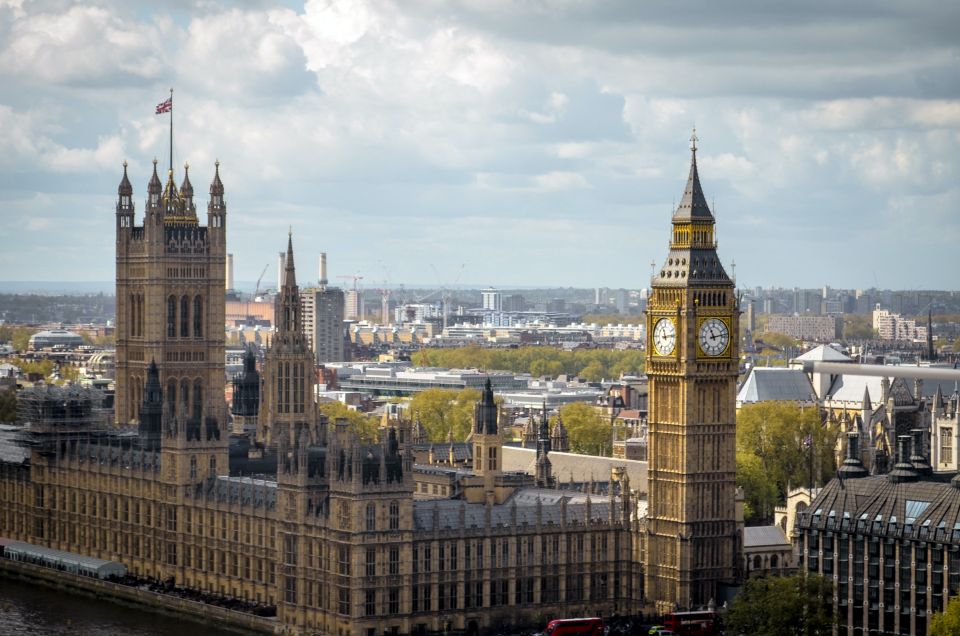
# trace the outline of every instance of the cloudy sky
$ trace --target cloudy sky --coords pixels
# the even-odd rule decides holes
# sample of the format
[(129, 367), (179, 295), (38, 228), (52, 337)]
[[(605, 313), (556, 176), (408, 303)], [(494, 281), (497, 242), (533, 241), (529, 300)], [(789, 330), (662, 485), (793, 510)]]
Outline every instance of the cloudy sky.
[(275, 280), (276, 255), (292, 225), (301, 280), (315, 279), (318, 252), (328, 251), (331, 276), (362, 273), (365, 284), (450, 284), (643, 287), (649, 283), (650, 263), (666, 256), (670, 215), (687, 178), (691, 127), (698, 129), (701, 182), (715, 208), (721, 256), (743, 285), (932, 288), (958, 289), (960, 234), (960, 3), (806, 1), (771, 10), (772, 3), (746, 0), (718, 3), (569, 0), (380, 0), (101, 2), (0, 0), (0, 280), (112, 280), (115, 191), (127, 159), (140, 215), (154, 157), (167, 164), (167, 118), (153, 112), (174, 86), (175, 166), (191, 163), (191, 178), (203, 201), (218, 157), (228, 203), (229, 248), (235, 255), (237, 280), (254, 280), (268, 263), (267, 280)]

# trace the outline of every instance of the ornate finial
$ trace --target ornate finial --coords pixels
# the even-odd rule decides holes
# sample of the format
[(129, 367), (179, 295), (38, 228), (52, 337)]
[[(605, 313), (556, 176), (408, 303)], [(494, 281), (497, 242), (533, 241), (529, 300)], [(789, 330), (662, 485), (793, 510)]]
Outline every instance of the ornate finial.
[(189, 170), (189, 163), (185, 161), (184, 166), (185, 171)]
[(126, 170), (128, 166), (128, 163), (125, 159), (123, 162), (123, 167), (126, 173)]
[(153, 165), (156, 166), (158, 162), (156, 156), (153, 160)]
[(696, 129), (694, 125), (693, 129), (692, 134), (690, 138), (691, 146), (690, 145), (691, 150), (695, 153), (697, 149), (697, 144), (698, 138), (696, 134)]
[(288, 238), (292, 238), (292, 225), (289, 225), (288, 228)]

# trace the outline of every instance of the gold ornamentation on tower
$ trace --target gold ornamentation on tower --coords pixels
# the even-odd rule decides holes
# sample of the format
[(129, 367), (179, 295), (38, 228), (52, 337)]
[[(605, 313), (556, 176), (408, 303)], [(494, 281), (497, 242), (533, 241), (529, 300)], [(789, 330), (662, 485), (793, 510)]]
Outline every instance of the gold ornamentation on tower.
[(727, 275), (716, 252), (715, 222), (700, 185), (696, 159), (696, 131), (691, 138), (691, 168), (683, 197), (673, 216), (671, 248), (659, 272), (652, 277), (652, 291), (647, 312), (648, 349), (650, 353), (647, 369), (650, 385), (648, 554), (646, 596), (662, 609), (699, 606), (718, 599), (721, 585), (734, 582), (739, 544), (735, 508), (735, 400), (739, 355), (738, 350), (737, 307), (733, 282)]

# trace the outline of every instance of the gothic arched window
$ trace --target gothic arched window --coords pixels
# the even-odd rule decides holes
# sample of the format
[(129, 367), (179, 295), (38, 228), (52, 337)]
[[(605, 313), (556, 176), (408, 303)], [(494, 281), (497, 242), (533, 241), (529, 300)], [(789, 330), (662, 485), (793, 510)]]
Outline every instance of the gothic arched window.
[(167, 303), (167, 338), (173, 338), (176, 336), (176, 300), (174, 296), (169, 296)]
[(399, 529), (399, 504), (395, 501), (391, 501), (389, 509), (389, 530), (395, 530)]
[(200, 295), (194, 297), (193, 317), (194, 333), (193, 332), (194, 338), (203, 338), (203, 322), (202, 299)]
[(366, 531), (376, 531), (376, 505), (373, 503), (368, 503), (366, 509)]
[(187, 296), (182, 296), (180, 304), (180, 337), (183, 338), (189, 337), (189, 301)]

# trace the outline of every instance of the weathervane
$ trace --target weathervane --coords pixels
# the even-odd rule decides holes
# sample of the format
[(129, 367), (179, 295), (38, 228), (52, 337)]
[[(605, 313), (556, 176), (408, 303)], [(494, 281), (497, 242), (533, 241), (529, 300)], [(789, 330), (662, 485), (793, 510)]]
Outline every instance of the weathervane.
[(691, 145), (690, 147), (693, 152), (696, 152), (697, 148), (697, 144), (698, 138), (696, 134), (696, 129), (694, 125), (691, 137), (690, 138)]

